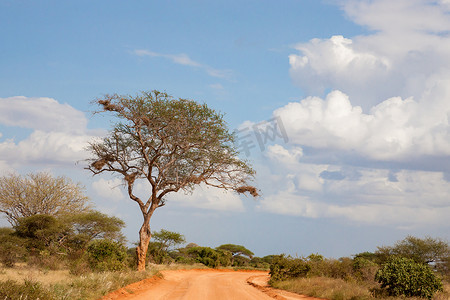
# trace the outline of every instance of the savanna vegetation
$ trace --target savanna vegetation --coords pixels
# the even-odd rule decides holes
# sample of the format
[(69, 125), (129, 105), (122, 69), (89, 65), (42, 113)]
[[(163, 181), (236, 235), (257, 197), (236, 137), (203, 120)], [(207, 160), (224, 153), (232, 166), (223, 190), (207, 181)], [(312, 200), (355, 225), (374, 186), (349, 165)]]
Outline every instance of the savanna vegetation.
[(149, 243), (146, 259), (147, 271), (133, 271), (137, 258), (135, 247), (128, 247), (121, 231), (125, 224), (121, 219), (100, 213), (91, 207), (72, 214), (44, 214), (38, 213), (16, 218), (12, 227), (0, 228), (0, 259), (2, 266), (0, 273), (0, 299), (95, 299), (123, 286), (156, 274), (159, 270), (173, 267), (186, 269), (193, 268), (226, 268), (270, 270), (272, 286), (302, 294), (329, 299), (421, 299), (448, 299), (450, 293), (449, 288), (450, 268), (449, 257), (450, 251), (448, 243), (440, 239), (428, 237), (422, 239), (410, 236), (392, 246), (379, 247), (375, 252), (363, 252), (350, 257), (335, 259), (326, 258), (319, 254), (312, 254), (306, 257), (292, 257), (284, 255), (271, 255), (263, 257), (255, 257), (253, 252), (242, 245), (224, 244), (214, 248), (187, 242), (183, 234), (163, 229), (152, 233), (153, 240)]
[(357, 254), (352, 257), (345, 257), (337, 259), (328, 259), (318, 254), (312, 254), (306, 257), (293, 257), (281, 255), (275, 257), (270, 267), (271, 278), (270, 283), (273, 287), (284, 289), (306, 295), (328, 299), (350, 300), (365, 299), (450, 299), (450, 248), (448, 243), (438, 238), (427, 237), (423, 239), (409, 236), (393, 245), (380, 247), (374, 252), (365, 252)]
[[(83, 192), (81, 185), (72, 183), (70, 179), (63, 177), (54, 177), (47, 173), (36, 173), (23, 177), (16, 175), (3, 176), (0, 181), (0, 201), (4, 215), (12, 226), (0, 228), (0, 299), (95, 299), (113, 290), (156, 274), (163, 264), (166, 269), (175, 266), (182, 268), (232, 267), (241, 268), (269, 268), (269, 261), (263, 258), (256, 258), (251, 251), (240, 245), (226, 244), (216, 248), (204, 247), (192, 243), (188, 244), (182, 234), (162, 229), (152, 233), (153, 238), (146, 256), (145, 264), (152, 267), (147, 271), (134, 271), (137, 259), (136, 247), (127, 247), (126, 240), (121, 231), (126, 224), (120, 219), (95, 210)], [(54, 186), (64, 187), (67, 195), (55, 191)], [(15, 201), (6, 201), (11, 194), (16, 195)], [(31, 201), (27, 202), (22, 194), (24, 190)], [(36, 179), (46, 184), (40, 189)], [(48, 205), (60, 208), (51, 210)], [(6, 189), (15, 188), (14, 193)]]
[[(224, 244), (217, 247), (188, 243), (182, 234), (166, 230), (150, 231), (150, 220), (156, 209), (165, 205), (165, 196), (169, 193), (192, 190), (196, 185), (202, 184), (258, 196), (258, 190), (249, 184), (254, 174), (253, 169), (244, 161), (238, 160), (238, 152), (233, 146), (233, 135), (229, 133), (222, 115), (207, 107), (190, 100), (172, 98), (164, 93), (154, 91), (133, 97), (112, 95), (96, 100), (101, 109), (98, 113), (111, 112), (118, 121), (105, 139), (90, 143), (91, 156), (87, 169), (94, 174), (113, 173), (121, 177), (130, 199), (139, 205), (143, 220), (137, 243), (130, 247), (121, 231), (125, 224), (121, 219), (96, 211), (84, 193), (84, 187), (63, 176), (56, 177), (44, 172), (22, 176), (14, 174), (0, 177), (0, 211), (11, 226), (0, 228), (0, 299), (96, 299), (115, 289), (156, 274), (160, 268), (176, 265), (182, 268), (237, 268), (270, 270), (270, 284), (274, 287), (322, 298), (339, 300), (424, 298), (437, 300), (449, 299), (450, 261), (450, 245), (441, 239), (428, 237), (423, 239), (410, 236), (392, 246), (383, 246), (374, 251), (336, 259), (326, 258), (319, 254), (312, 254), (306, 257), (292, 257), (284, 255), (271, 255), (256, 258), (253, 252), (242, 245)], [(134, 184), (137, 179), (149, 183), (151, 192), (144, 200), (135, 195)]]

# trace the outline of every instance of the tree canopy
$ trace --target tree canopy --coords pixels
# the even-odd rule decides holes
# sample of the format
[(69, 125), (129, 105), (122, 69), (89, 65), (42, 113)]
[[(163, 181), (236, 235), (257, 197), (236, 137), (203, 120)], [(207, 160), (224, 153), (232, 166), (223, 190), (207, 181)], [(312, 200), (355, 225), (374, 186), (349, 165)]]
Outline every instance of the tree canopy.
[(243, 246), (241, 245), (229, 244), (225, 244), (218, 247), (216, 248), (219, 250), (224, 250), (228, 251), (232, 253), (233, 257), (237, 256), (242, 255), (246, 256), (250, 258), (254, 255), (254, 253)]
[(48, 173), (41, 172), (39, 173), (33, 173), (23, 176), (12, 174), (0, 177), (0, 212), (4, 213), (8, 222), (12, 225), (17, 225), (18, 218), (29, 217), (34, 215), (43, 214), (57, 216), (83, 212), (89, 210), (88, 197), (84, 195), (84, 188), (79, 184), (73, 183), (70, 179), (63, 176), (54, 177)]
[(376, 254), (386, 257), (393, 256), (398, 256), (412, 259), (418, 262), (427, 264), (432, 263), (438, 263), (450, 256), (450, 248), (447, 242), (437, 238), (433, 238), (428, 236), (422, 239), (412, 236), (407, 236), (405, 239), (398, 242), (393, 246), (378, 247)]
[[(255, 172), (246, 162), (239, 159), (237, 150), (234, 145), (234, 136), (228, 129), (223, 115), (210, 108), (205, 104), (200, 104), (193, 100), (175, 99), (165, 93), (153, 91), (142, 93), (136, 96), (107, 95), (95, 101), (102, 109), (96, 113), (110, 112), (118, 120), (108, 135), (102, 140), (91, 141), (88, 148), (92, 154), (87, 167), (93, 174), (112, 173), (122, 177), (130, 199), (138, 204), (143, 216), (143, 224), (139, 232), (140, 240), (137, 250), (138, 254), (138, 269), (145, 270), (145, 260), (147, 249), (151, 236), (149, 221), (155, 210), (165, 205), (167, 193), (183, 191), (190, 192), (199, 184), (230, 190), (240, 193), (249, 193), (254, 196), (258, 196), (258, 190), (249, 183), (253, 178)], [(148, 197), (144, 198), (139, 197), (134, 189), (134, 182), (141, 179), (148, 183), (150, 190)]]
[(176, 192), (180, 190), (191, 191), (195, 185), (202, 183), (212, 186), (243, 192), (248, 192), (256, 196), (259, 192), (247, 184), (254, 174), (254, 170), (245, 162), (238, 158), (238, 152), (233, 146), (234, 136), (228, 130), (222, 114), (218, 113), (204, 104), (200, 104), (192, 100), (174, 99), (165, 93), (154, 92), (145, 92), (135, 97), (115, 95), (106, 95), (104, 99), (98, 99), (97, 103), (106, 111), (112, 112), (123, 122), (117, 122), (110, 134), (101, 142), (91, 142), (89, 148), (93, 155), (87, 168), (95, 174), (110, 172), (122, 174), (127, 185), (130, 197), (146, 208), (154, 203), (148, 202), (144, 203), (131, 192), (135, 180), (141, 177), (148, 180), (156, 196), (154, 206), (162, 206), (165, 202), (164, 196), (171, 192)]
[(126, 225), (124, 221), (116, 217), (107, 215), (95, 210), (71, 215), (64, 218), (65, 222), (71, 225), (71, 229), (74, 235), (83, 236), (88, 241), (95, 239), (107, 239), (119, 241), (123, 241), (125, 239), (121, 232), (122, 228)]

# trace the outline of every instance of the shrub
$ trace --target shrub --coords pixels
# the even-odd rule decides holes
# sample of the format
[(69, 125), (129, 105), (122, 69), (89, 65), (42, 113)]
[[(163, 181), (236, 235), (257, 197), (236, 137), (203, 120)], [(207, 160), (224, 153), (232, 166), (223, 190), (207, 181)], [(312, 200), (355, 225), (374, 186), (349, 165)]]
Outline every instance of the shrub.
[(292, 278), (300, 277), (304, 277), (307, 275), (311, 268), (307, 262), (302, 259), (298, 258), (287, 257), (283, 255), (280, 255), (271, 262), (270, 269), (271, 282), (275, 281), (286, 280)]
[(20, 238), (14, 235), (14, 230), (10, 228), (0, 228), (0, 261), (4, 266), (9, 267), (13, 267), (17, 261), (25, 256), (26, 252), (24, 249), (24, 241)]
[(188, 254), (198, 262), (203, 264), (208, 267), (216, 268), (221, 265), (220, 264), (221, 258), (221, 253), (209, 247), (193, 247), (188, 249)]
[(90, 243), (87, 249), (87, 259), (90, 266), (93, 270), (102, 271), (116, 271), (126, 269), (127, 249), (122, 244), (116, 241), (105, 239), (100, 240), (95, 240)]
[(375, 278), (381, 284), (381, 288), (386, 291), (390, 296), (398, 296), (403, 295), (411, 297), (416, 296), (431, 299), (435, 292), (443, 290), (443, 286), (440, 280), (427, 265), (416, 263), (414, 260), (400, 257), (395, 257), (381, 267), (381, 269), (377, 271)]
[(368, 259), (360, 256), (353, 258), (353, 267), (354, 275), (358, 280), (367, 281), (373, 281), (376, 273), (378, 269), (379, 268), (377, 264), (371, 260)]
[(307, 262), (311, 269), (307, 276), (327, 277), (347, 280), (351, 278), (353, 273), (353, 269), (352, 265), (353, 263), (351, 259), (346, 257), (338, 259), (326, 259), (314, 256), (312, 261), (310, 255)]

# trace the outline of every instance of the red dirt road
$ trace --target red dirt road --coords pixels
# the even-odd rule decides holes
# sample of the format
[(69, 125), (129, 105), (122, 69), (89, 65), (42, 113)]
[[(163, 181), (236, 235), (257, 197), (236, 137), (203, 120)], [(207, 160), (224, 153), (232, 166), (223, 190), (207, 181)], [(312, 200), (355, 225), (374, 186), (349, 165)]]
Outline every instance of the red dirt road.
[(141, 300), (148, 299), (155, 300), (159, 299), (170, 300), (178, 299), (193, 300), (209, 299), (218, 300), (224, 299), (249, 300), (265, 300), (278, 299), (282, 300), (301, 299), (307, 300), (317, 299), (277, 290), (267, 287), (268, 272), (252, 271), (208, 270), (168, 270), (162, 271), (163, 279), (159, 279), (153, 278), (125, 287), (102, 298), (102, 300), (120, 299), (135, 300)]

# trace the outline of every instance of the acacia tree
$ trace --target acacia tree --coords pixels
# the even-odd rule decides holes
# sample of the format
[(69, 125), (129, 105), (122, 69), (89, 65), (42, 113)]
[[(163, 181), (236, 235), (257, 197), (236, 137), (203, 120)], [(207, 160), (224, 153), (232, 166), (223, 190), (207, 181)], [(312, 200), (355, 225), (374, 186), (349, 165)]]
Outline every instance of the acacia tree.
[(153, 242), (153, 248), (151, 242), (149, 248), (150, 253), (153, 257), (153, 260), (158, 263), (162, 263), (165, 257), (169, 256), (170, 247), (171, 248), (177, 245), (185, 242), (185, 238), (182, 234), (175, 232), (169, 231), (164, 229), (160, 229), (162, 230), (158, 232), (153, 232), (152, 237), (157, 242)]
[(40, 214), (45, 214), (55, 216), (60, 216), (75, 213), (86, 212), (89, 208), (89, 198), (85, 196), (83, 187), (79, 184), (75, 184), (68, 178), (63, 176), (55, 177), (45, 172), (33, 173), (23, 176), (12, 174), (0, 177), (0, 212), (5, 214), (8, 222), (15, 227), (19, 218), (28, 217)]
[(253, 258), (254, 253), (248, 249), (241, 245), (229, 244), (225, 244), (216, 248), (216, 250), (221, 250), (230, 252), (232, 256), (231, 261), (232, 265), (234, 262), (235, 258), (238, 258), (239, 256), (243, 257), (241, 255), (249, 257), (250, 259)]
[[(235, 137), (228, 130), (222, 114), (218, 113), (204, 104), (200, 104), (192, 100), (175, 99), (164, 93), (153, 91), (134, 96), (108, 95), (94, 101), (102, 108), (95, 113), (110, 112), (119, 120), (103, 140), (92, 141), (88, 147), (92, 154), (87, 168), (95, 175), (108, 172), (118, 175), (123, 179), (130, 199), (138, 204), (143, 217), (143, 222), (139, 232), (139, 243), (137, 247), (137, 270), (144, 270), (146, 254), (151, 237), (150, 220), (156, 209), (165, 205), (165, 198), (169, 193), (182, 191), (189, 192), (200, 184), (243, 193), (248, 192), (254, 196), (258, 195), (257, 189), (249, 184), (254, 175), (254, 170), (245, 162), (238, 158), (238, 152), (233, 143)], [(135, 193), (135, 180), (144, 179), (150, 186), (150, 194), (143, 199)]]

